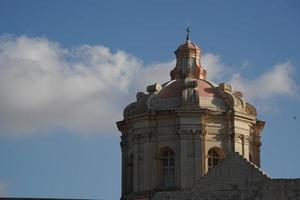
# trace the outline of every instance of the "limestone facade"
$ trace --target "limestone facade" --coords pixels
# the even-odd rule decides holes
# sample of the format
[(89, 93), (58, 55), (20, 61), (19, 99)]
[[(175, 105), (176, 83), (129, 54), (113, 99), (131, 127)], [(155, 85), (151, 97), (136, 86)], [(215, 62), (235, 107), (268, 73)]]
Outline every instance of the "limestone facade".
[(247, 160), (237, 153), (232, 153), (225, 158), (220, 164), (216, 166), (208, 173), (199, 179), (195, 185), (185, 190), (169, 192), (170, 191), (158, 192), (153, 194), (153, 200), (165, 200), (169, 199), (176, 200), (290, 200), (300, 200), (300, 179), (272, 179), (259, 168)]
[[(196, 186), (205, 176), (214, 172), (214, 168), (236, 152), (242, 156), (247, 162), (252, 163), (256, 166), (260, 167), (260, 135), (265, 123), (257, 119), (256, 109), (244, 100), (241, 92), (233, 90), (232, 86), (225, 83), (216, 85), (206, 79), (207, 71), (200, 65), (201, 49), (191, 41), (187, 40), (177, 48), (175, 52), (177, 61), (174, 69), (170, 72), (171, 80), (161, 85), (156, 83), (147, 87), (147, 93), (137, 92), (136, 101), (128, 105), (124, 110), (124, 119), (116, 123), (121, 133), (122, 167), (122, 200), (128, 200), (132, 199), (149, 200), (154, 198), (160, 200), (167, 199), (166, 194), (183, 195), (179, 191), (185, 191)], [(155, 194), (161, 194), (155, 198)]]

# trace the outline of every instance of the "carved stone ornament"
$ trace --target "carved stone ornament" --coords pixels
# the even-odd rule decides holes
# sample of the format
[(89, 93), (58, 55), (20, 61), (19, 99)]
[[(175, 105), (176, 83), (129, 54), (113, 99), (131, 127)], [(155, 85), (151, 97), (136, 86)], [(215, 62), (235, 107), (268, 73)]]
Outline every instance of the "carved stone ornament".
[(149, 85), (147, 88), (147, 92), (151, 93), (150, 94), (160, 91), (162, 87), (161, 86), (160, 84), (156, 83), (152, 85)]
[(141, 113), (146, 112), (148, 108), (146, 103), (149, 97), (149, 95), (147, 95), (142, 92), (138, 92), (136, 95), (137, 101), (133, 103), (130, 104), (125, 108), (123, 113), (124, 117), (126, 117), (134, 115)]
[(245, 144), (249, 144), (250, 142), (250, 136), (246, 135), (244, 135), (244, 142)]
[(219, 89), (223, 91), (230, 92), (232, 92), (233, 89), (231, 85), (225, 83), (221, 83), (219, 86)]
[(244, 135), (237, 133), (236, 132), (233, 136), (235, 142), (242, 143), (244, 136)]
[(184, 89), (182, 93), (183, 93), (182, 96), (182, 104), (185, 105), (191, 105), (195, 106), (199, 105), (199, 95), (197, 90), (191, 89)]
[(157, 107), (160, 105), (160, 100), (158, 96), (152, 96), (149, 100), (149, 106), (150, 108)]
[(233, 88), (229, 85), (225, 83), (221, 83), (218, 87), (218, 90), (221, 96), (229, 107), (229, 108), (235, 110), (233, 111), (246, 112), (246, 103), (242, 97), (243, 96), (241, 92), (237, 91), (238, 92), (233, 92)]
[(147, 95), (142, 92), (138, 92), (136, 95), (137, 102), (138, 101), (140, 101), (147, 96)]

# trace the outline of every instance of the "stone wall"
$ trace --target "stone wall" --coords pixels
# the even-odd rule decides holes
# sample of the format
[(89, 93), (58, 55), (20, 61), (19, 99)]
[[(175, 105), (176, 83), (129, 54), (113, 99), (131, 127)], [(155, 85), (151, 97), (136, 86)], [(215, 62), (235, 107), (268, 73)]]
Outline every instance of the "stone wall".
[(154, 199), (157, 200), (227, 200), (296, 200), (300, 199), (300, 179), (272, 179), (259, 168), (245, 159), (236, 152), (228, 157), (211, 171), (200, 179), (196, 185), (184, 191), (170, 192), (160, 192), (154, 194)]

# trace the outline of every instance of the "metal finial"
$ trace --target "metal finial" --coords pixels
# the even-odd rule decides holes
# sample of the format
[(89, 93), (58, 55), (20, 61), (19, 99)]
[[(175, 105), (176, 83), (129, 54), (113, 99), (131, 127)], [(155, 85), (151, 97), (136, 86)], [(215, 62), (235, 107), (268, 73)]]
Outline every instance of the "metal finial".
[(190, 34), (191, 30), (189, 25), (187, 21), (187, 26), (186, 31), (187, 33), (186, 40), (189, 40), (190, 38)]

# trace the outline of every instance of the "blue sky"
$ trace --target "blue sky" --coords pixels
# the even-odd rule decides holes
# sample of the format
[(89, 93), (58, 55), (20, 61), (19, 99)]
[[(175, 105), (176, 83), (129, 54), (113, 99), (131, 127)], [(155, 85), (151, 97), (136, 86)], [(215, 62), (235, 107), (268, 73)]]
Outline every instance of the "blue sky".
[(295, 1), (144, 1), (30, 1), (0, 0), (0, 159), (0, 196), (38, 197), (68, 197), (106, 199), (118, 199), (120, 195), (120, 159), (119, 134), (114, 123), (122, 118), (122, 108), (134, 99), (136, 92), (157, 81), (161, 83), (169, 80), (169, 71), (174, 65), (174, 51), (185, 38), (185, 28), (187, 18), (192, 30), (191, 39), (201, 47), (203, 52), (202, 63), (207, 70), (211, 80), (217, 83), (224, 82), (232, 83), (234, 88), (242, 91), (246, 99), (257, 107), (260, 119), (266, 121), (266, 126), (263, 132), (261, 154), (262, 168), (273, 177), (300, 177), (300, 165), (299, 154), (300, 138), (299, 133), (300, 108), (299, 87), (300, 39), (300, 3)]

